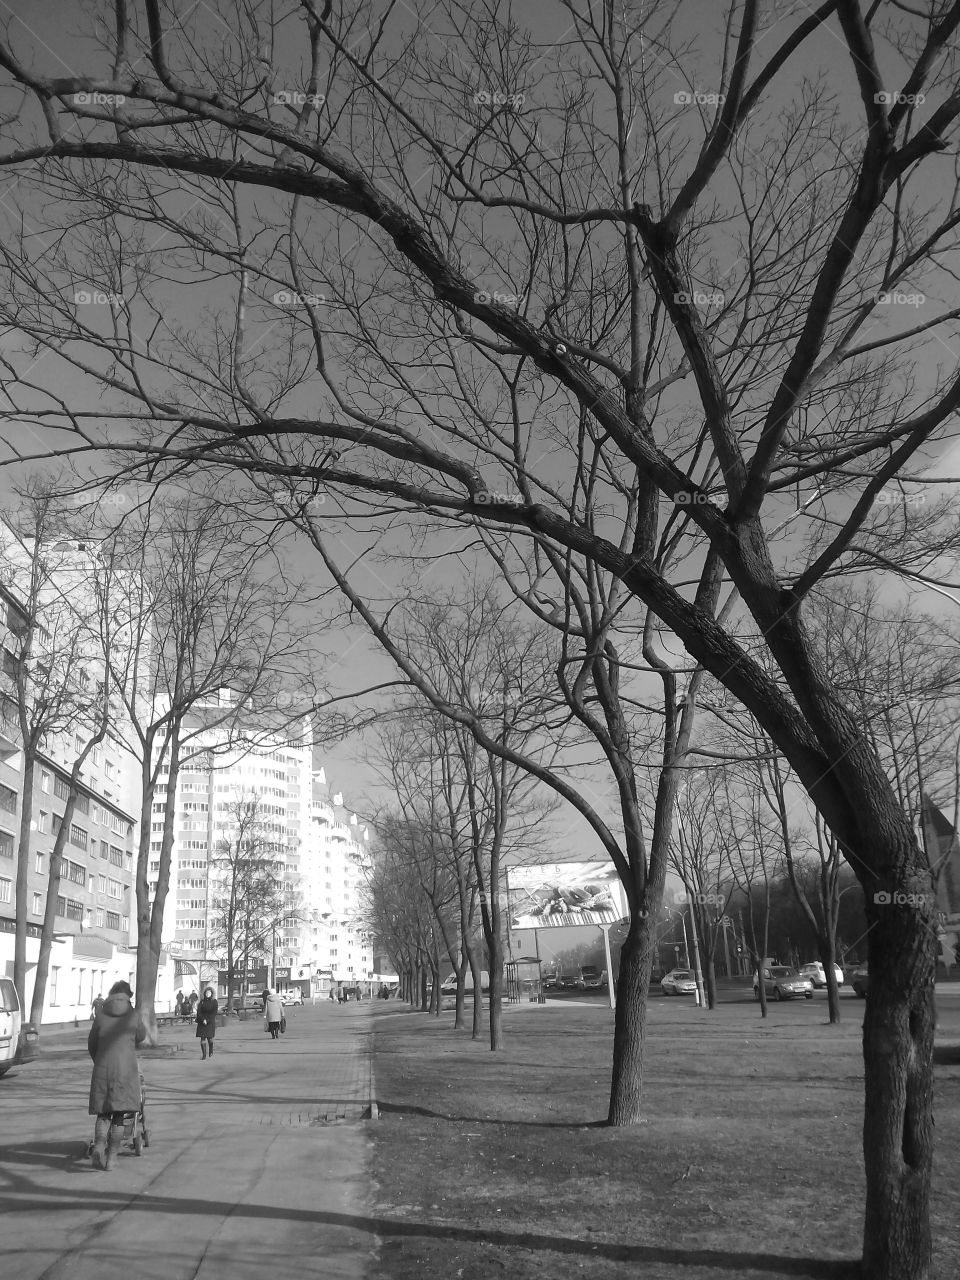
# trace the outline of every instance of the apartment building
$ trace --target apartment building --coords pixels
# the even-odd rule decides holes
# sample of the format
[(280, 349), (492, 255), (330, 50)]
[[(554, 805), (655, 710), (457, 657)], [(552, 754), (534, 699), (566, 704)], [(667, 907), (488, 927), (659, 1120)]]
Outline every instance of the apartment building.
[[(45, 1004), (45, 1019), (66, 1019), (87, 1012), (105, 977), (117, 968), (125, 976), (133, 965), (125, 951), (135, 939), (135, 832), (139, 813), (136, 763), (115, 736), (111, 735), (88, 757), (64, 852), (56, 911), (56, 933)], [(28, 606), (15, 587), (24, 570), (24, 561), (3, 548), (0, 588), (0, 648), (3, 654), (0, 681), (0, 973), (13, 973), (15, 921), (15, 884), (25, 773), (14, 687), (21, 637), (27, 625)], [(86, 742), (82, 734), (65, 725), (44, 738), (34, 774), (27, 886), (27, 962), (26, 997), (30, 1000), (48, 889), (50, 856), (63, 819), (74, 761)], [(68, 544), (60, 547), (59, 586), (68, 593), (76, 578), (84, 551)], [(96, 678), (96, 655), (73, 650), (77, 681)], [(89, 669), (77, 661), (89, 657)], [(44, 616), (42, 599), (38, 616)]]
[(307, 909), (309, 931), (303, 953), (309, 963), (314, 992), (322, 993), (338, 982), (348, 985), (370, 982), (374, 972), (372, 941), (362, 926), (362, 911), (366, 878), (369, 833), (356, 814), (345, 808), (343, 795), (327, 788), (323, 769), (314, 775), (313, 796), (310, 812), (310, 832), (302, 867), (302, 879)]
[[(237, 724), (220, 715), (232, 695), (225, 689), (217, 706), (201, 710), (185, 728), (190, 737), (190, 757), (179, 771), (175, 804), (174, 839), (163, 939), (170, 952), (196, 968), (199, 976), (211, 977), (226, 958), (214, 901), (224, 893), (226, 872), (218, 856), (220, 842), (236, 840), (239, 814), (244, 806), (256, 801), (257, 844), (271, 859), (291, 911), (275, 930), (268, 927), (255, 953), (258, 960), (286, 968), (302, 964), (304, 924), (300, 900), (301, 863), (304, 835), (308, 827), (312, 755), (312, 730), (306, 719), (276, 734), (249, 722), (243, 728), (244, 744), (230, 746), (230, 735), (236, 735)], [(156, 889), (167, 787), (163, 773), (153, 804), (150, 874), (151, 893)], [(204, 717), (218, 722), (205, 730), (200, 723)]]

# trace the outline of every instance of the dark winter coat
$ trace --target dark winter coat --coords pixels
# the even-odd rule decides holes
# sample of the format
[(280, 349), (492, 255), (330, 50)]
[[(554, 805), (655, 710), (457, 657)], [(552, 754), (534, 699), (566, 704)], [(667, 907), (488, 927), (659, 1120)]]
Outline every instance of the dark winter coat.
[(204, 997), (198, 1004), (196, 1012), (196, 1020), (197, 1024), (196, 1037), (212, 1040), (215, 1036), (217, 1015), (219, 1007), (218, 1001), (212, 997)]
[(138, 1111), (141, 1099), (140, 1078), (136, 1049), (146, 1038), (147, 1032), (140, 1014), (133, 1006), (128, 995), (119, 993), (107, 997), (88, 1035), (88, 1050), (94, 1061), (89, 1100), (89, 1114), (95, 1115), (121, 1111)]

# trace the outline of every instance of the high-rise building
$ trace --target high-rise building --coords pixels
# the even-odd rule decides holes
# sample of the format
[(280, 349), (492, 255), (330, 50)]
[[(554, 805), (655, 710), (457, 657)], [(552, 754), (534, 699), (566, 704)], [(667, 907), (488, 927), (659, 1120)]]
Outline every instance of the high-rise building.
[(315, 989), (325, 990), (331, 982), (351, 985), (369, 981), (374, 972), (372, 942), (362, 926), (362, 911), (368, 853), (368, 830), (344, 804), (344, 796), (327, 788), (323, 771), (319, 770), (314, 776), (313, 797), (310, 813), (310, 832), (301, 869), (309, 928), (304, 954), (311, 967)]
[[(256, 855), (266, 857), (274, 867), (279, 889), (289, 909), (284, 918), (262, 920), (262, 937), (252, 937), (251, 955), (281, 969), (301, 964), (305, 927), (300, 900), (301, 866), (304, 836), (308, 826), (313, 741), (309, 721), (303, 720), (279, 733), (257, 728), (249, 719), (242, 727), (244, 742), (231, 746), (239, 722), (212, 709), (200, 709), (184, 729), (190, 740), (188, 757), (179, 770), (175, 803), (174, 839), (163, 935), (165, 945), (185, 962), (208, 962), (203, 972), (212, 978), (215, 961), (226, 961), (221, 911), (217, 904), (229, 891), (223, 846), (236, 843), (242, 813), (254, 811)], [(156, 890), (168, 774), (162, 773), (153, 804), (153, 839), (149, 869), (151, 893)], [(225, 689), (217, 706), (222, 710), (231, 696)], [(208, 729), (201, 727), (204, 714), (213, 722)]]

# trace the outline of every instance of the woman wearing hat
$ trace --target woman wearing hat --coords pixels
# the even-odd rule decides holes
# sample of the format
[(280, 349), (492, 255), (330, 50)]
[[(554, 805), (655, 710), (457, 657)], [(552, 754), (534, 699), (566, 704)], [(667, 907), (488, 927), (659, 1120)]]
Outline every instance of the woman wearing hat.
[(212, 1057), (214, 1052), (214, 1039), (219, 1005), (212, 988), (208, 986), (204, 990), (202, 999), (198, 1003), (196, 1011), (196, 1037), (200, 1039), (202, 1058)]
[(96, 1017), (88, 1036), (88, 1051), (94, 1061), (89, 1102), (89, 1113), (96, 1116), (92, 1162), (95, 1168), (111, 1169), (123, 1138), (124, 1112), (137, 1112), (141, 1105), (141, 1085), (136, 1049), (146, 1038), (147, 1032), (140, 1014), (132, 1004), (133, 991), (127, 982), (119, 981), (113, 985)]
[(279, 995), (276, 990), (271, 988), (268, 991), (264, 1006), (264, 1014), (268, 1029), (274, 1041), (279, 1038), (281, 1020), (283, 1016), (283, 1006)]

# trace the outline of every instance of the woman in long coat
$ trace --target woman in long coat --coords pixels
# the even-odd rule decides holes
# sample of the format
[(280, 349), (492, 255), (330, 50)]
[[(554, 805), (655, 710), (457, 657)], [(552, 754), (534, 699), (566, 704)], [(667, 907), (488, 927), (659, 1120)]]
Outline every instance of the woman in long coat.
[(197, 1025), (196, 1036), (201, 1042), (201, 1050), (202, 1058), (212, 1057), (214, 1052), (214, 1039), (216, 1028), (216, 1022), (219, 1006), (212, 987), (206, 987), (202, 998), (198, 1003), (196, 1013), (196, 1021)]
[(273, 1040), (278, 1039), (280, 1032), (280, 1023), (283, 1016), (283, 1007), (279, 994), (273, 989), (269, 989), (264, 1007), (265, 1019)]
[(114, 984), (96, 1017), (88, 1036), (88, 1052), (94, 1061), (89, 1100), (89, 1114), (97, 1116), (92, 1161), (95, 1168), (111, 1169), (122, 1142), (124, 1113), (139, 1111), (141, 1104), (141, 1084), (136, 1049), (146, 1038), (147, 1032), (141, 1016), (132, 1003), (132, 990), (126, 982), (121, 981)]

